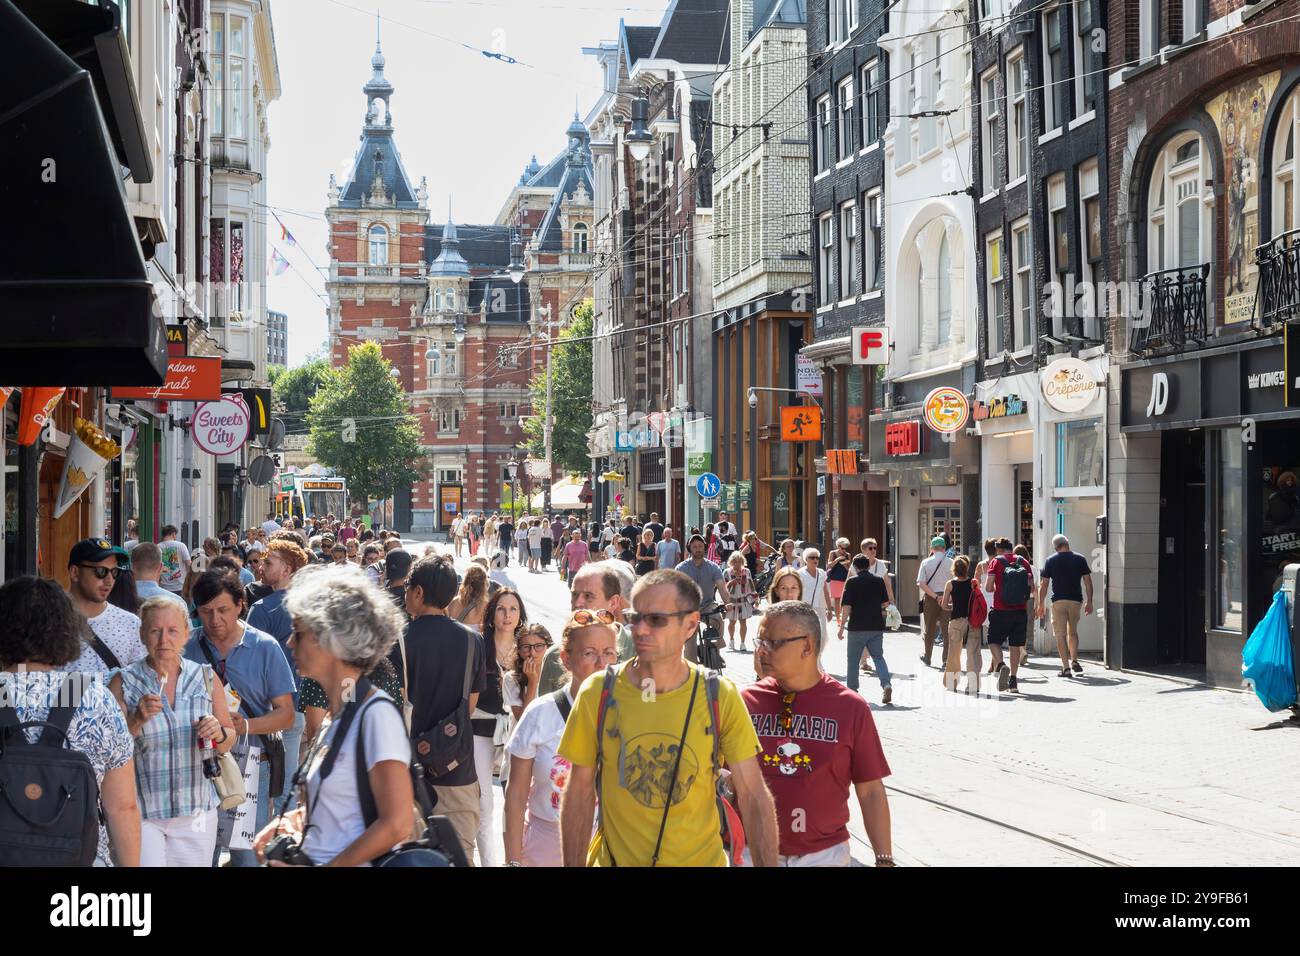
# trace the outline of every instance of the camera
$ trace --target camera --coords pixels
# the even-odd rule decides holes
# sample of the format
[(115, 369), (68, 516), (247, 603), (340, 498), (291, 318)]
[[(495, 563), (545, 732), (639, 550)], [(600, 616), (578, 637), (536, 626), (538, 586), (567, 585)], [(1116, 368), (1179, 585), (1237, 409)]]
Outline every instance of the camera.
[(292, 834), (282, 834), (268, 843), (264, 850), (265, 859), (269, 862), (273, 861), (296, 866), (315, 866), (314, 862), (304, 853), (296, 836)]

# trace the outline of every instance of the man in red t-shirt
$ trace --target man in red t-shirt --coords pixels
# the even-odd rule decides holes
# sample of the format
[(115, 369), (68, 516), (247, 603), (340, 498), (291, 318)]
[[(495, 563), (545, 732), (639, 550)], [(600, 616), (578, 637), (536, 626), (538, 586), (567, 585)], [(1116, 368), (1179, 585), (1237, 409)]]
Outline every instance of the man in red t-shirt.
[[(988, 620), (988, 641), (994, 664), (998, 668), (998, 691), (1018, 690), (1016, 673), (1022, 657), (1020, 649), (1025, 647), (1028, 621), (1027, 602), (1033, 588), (1033, 567), (1029, 562), (1014, 553), (1011, 541), (1004, 536), (997, 541), (998, 555), (989, 563), (984, 590), (993, 590), (994, 598)], [(1010, 668), (1002, 660), (1002, 643), (1010, 643)]]
[(741, 692), (764, 751), (759, 763), (776, 805), (780, 835), (780, 866), (850, 866), (849, 824), (850, 785), (856, 792), (878, 866), (893, 866), (889, 807), (882, 779), (890, 774), (866, 699), (819, 669), (823, 630), (818, 612), (800, 601), (784, 601), (769, 607), (760, 624), (757, 646), (764, 679)]

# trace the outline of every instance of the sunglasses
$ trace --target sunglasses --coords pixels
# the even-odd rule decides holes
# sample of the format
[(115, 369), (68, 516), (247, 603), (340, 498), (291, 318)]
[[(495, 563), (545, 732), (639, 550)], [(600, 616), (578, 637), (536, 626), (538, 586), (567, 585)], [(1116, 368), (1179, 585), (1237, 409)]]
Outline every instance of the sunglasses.
[(572, 613), (570, 623), (582, 626), (586, 626), (599, 623), (599, 624), (614, 625), (617, 621), (616, 616), (610, 611), (606, 609), (589, 610), (584, 608)]
[(873, 545), (868, 545), (865, 550), (871, 551), (875, 551), (877, 550), (877, 546)]
[(628, 625), (635, 627), (643, 621), (652, 629), (657, 630), (667, 627), (671, 619), (683, 617), (698, 612), (694, 610), (670, 612), (660, 612), (640, 613), (630, 609), (623, 612), (624, 618)]
[(801, 640), (810, 639), (812, 635), (804, 635), (783, 639), (760, 639), (756, 642), (761, 649), (769, 652), (774, 652), (782, 646), (786, 644)]
[(95, 577), (99, 580), (103, 580), (111, 574), (115, 581), (127, 569), (122, 567), (108, 567), (100, 565), (77, 565), (77, 567), (92, 571)]

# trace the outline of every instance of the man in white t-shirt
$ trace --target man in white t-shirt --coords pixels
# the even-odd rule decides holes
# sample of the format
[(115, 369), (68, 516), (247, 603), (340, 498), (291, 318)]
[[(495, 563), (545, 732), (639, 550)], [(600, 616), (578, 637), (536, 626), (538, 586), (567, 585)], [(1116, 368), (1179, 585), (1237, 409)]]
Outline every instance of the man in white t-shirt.
[[(950, 613), (941, 607), (940, 600), (947, 584), (952, 576), (952, 560), (946, 556), (946, 543), (942, 537), (936, 536), (930, 542), (930, 555), (919, 564), (916, 583), (922, 597), (922, 621), (923, 653), (920, 658), (930, 667), (933, 648), (936, 643), (942, 644), (942, 635), (947, 631)], [(936, 641), (936, 634), (941, 638)]]
[(191, 556), (185, 544), (175, 539), (179, 529), (169, 523), (161, 528), (161, 539), (158, 544), (163, 568), (159, 583), (164, 589), (173, 593), (180, 594), (190, 567)]
[(126, 666), (146, 656), (140, 633), (141, 624), (138, 616), (108, 603), (108, 598), (120, 574), (129, 567), (127, 552), (102, 538), (89, 538), (74, 544), (69, 556), (69, 595), (75, 608), (87, 621), (96, 640), (86, 644), (81, 655), (66, 668), (69, 672), (102, 673)]
[(263, 531), (268, 537), (276, 531), (281, 529), (281, 525), (275, 521), (274, 513), (267, 513), (267, 519), (261, 526)]

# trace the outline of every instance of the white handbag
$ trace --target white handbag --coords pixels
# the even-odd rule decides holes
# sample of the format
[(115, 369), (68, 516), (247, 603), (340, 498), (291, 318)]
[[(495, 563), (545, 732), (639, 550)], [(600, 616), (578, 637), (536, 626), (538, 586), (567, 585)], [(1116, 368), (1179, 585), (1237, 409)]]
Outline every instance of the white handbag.
[[(229, 752), (216, 754), (221, 774), (212, 780), (220, 801), (219, 806), (222, 811), (231, 810), (245, 803), (247, 798), (244, 782), (244, 774), (238, 763)], [(211, 701), (213, 689), (213, 672), (210, 666), (204, 665), (204, 676), (206, 688)]]

